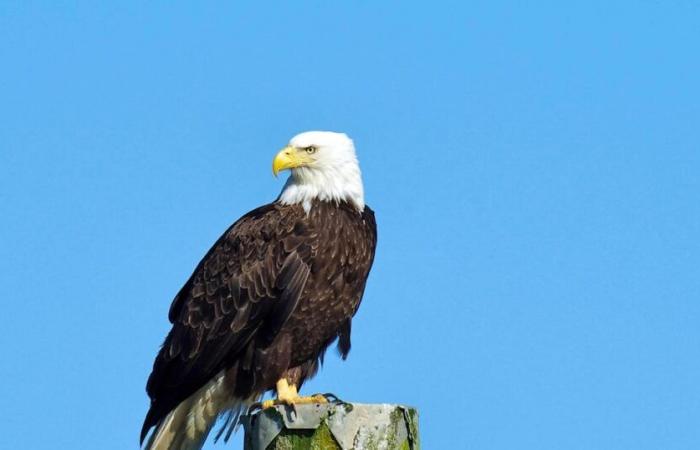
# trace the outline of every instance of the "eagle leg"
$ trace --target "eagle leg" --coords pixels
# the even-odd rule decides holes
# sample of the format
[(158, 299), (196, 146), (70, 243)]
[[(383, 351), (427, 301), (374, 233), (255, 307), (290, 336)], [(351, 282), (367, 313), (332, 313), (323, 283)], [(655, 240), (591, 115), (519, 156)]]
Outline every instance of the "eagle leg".
[(304, 397), (299, 396), (297, 388), (295, 384), (290, 384), (285, 377), (276, 382), (277, 399), (273, 400), (267, 400), (263, 401), (261, 406), (263, 410), (278, 405), (285, 405), (292, 406), (302, 404), (329, 403), (326, 397), (320, 394)]

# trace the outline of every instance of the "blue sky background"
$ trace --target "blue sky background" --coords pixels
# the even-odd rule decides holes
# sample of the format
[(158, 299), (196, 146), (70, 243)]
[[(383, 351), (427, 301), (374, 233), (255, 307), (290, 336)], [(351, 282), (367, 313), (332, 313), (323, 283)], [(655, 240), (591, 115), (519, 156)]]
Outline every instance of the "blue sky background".
[(547, 2), (295, 2), (126, 3), (5, 1), (0, 4), (0, 270), (2, 321), (0, 329), (0, 431), (5, 449), (134, 449), (147, 403), (144, 387), (155, 353), (169, 327), (165, 316), (171, 299), (214, 240), (241, 214), (276, 197), (284, 181), (271, 177), (271, 157), (295, 133), (313, 128), (346, 131), (356, 140), (368, 198), (378, 217), (380, 239), (375, 267), (353, 329), (353, 350), (347, 363), (332, 357), (306, 391), (332, 391), (352, 401), (404, 403), (419, 406), (424, 449), (700, 449), (700, 57), (700, 8), (695, 1)]

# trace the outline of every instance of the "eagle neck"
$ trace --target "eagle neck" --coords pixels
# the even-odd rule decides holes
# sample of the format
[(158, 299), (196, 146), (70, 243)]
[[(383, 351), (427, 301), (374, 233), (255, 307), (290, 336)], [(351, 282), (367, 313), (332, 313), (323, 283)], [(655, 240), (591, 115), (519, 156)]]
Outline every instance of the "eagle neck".
[(350, 203), (360, 214), (364, 209), (364, 192), (359, 167), (355, 166), (341, 170), (327, 170), (322, 171), (306, 167), (293, 169), (278, 199), (280, 203), (287, 205), (300, 204), (308, 214), (316, 200), (329, 202), (338, 204), (344, 201)]

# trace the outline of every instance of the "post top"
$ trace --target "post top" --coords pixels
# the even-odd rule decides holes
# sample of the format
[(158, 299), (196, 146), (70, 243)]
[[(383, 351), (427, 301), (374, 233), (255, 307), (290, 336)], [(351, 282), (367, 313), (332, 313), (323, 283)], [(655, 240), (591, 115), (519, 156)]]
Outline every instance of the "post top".
[(245, 429), (245, 450), (265, 450), (281, 434), (286, 430), (315, 430), (325, 426), (339, 449), (385, 448), (390, 449), (395, 448), (393, 444), (403, 444), (402, 448), (418, 449), (418, 414), (416, 409), (402, 405), (347, 403), (342, 402), (329, 404), (300, 404), (293, 408), (286, 406), (276, 406), (242, 417), (241, 421)]

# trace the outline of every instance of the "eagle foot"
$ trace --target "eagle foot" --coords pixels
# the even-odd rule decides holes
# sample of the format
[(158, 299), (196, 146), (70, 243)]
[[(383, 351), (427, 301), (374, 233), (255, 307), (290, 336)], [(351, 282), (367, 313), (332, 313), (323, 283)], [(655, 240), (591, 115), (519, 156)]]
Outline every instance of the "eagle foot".
[(321, 403), (328, 403), (333, 405), (344, 404), (348, 404), (342, 400), (336, 395), (332, 393), (317, 393), (312, 396), (313, 397), (318, 398), (322, 398), (325, 400)]
[(305, 397), (299, 396), (266, 400), (260, 403), (260, 409), (264, 410), (271, 407), (283, 405), (286, 406), (291, 406), (293, 409), (296, 405), (307, 404), (322, 404), (331, 403), (326, 396), (319, 394), (314, 394), (314, 395)]
[(352, 404), (345, 401), (341, 399), (336, 395), (332, 393), (318, 393), (313, 395), (313, 397), (322, 397), (326, 401), (322, 403), (327, 403), (336, 406), (344, 406), (348, 412), (352, 410)]
[(347, 412), (351, 411), (353, 407), (351, 403), (345, 402), (333, 393), (317, 393), (310, 396), (303, 397), (298, 395), (287, 397), (283, 395), (281, 398), (274, 399), (270, 399), (260, 402), (253, 403), (247, 410), (247, 414), (251, 415), (260, 411), (279, 406), (284, 406), (292, 409), (288, 413), (294, 418), (297, 414), (296, 405), (311, 404), (328, 404), (336, 406), (343, 406)]
[(282, 405), (291, 407), (292, 411), (296, 416), (296, 405), (309, 404), (346, 404), (335, 395), (331, 393), (325, 394), (315, 394), (311, 396), (307, 396), (303, 397), (299, 395), (296, 385), (288, 383), (287, 379), (283, 378), (276, 383), (277, 399), (269, 399), (261, 402), (255, 403), (248, 408), (248, 414)]

